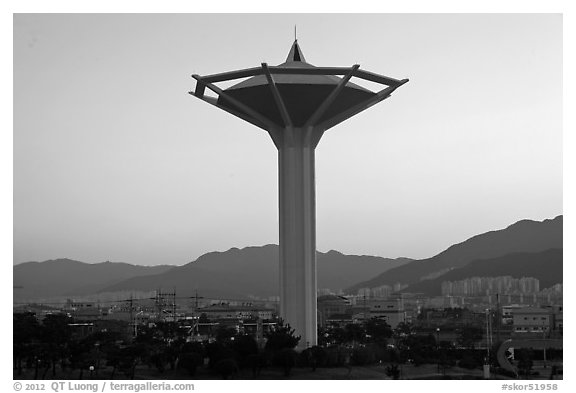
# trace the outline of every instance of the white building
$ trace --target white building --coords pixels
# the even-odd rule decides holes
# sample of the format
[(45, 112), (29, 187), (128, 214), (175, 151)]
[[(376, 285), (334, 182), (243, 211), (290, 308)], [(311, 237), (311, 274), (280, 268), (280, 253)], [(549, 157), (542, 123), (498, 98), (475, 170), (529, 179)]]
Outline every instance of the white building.
[(513, 333), (540, 333), (544, 335), (550, 331), (552, 326), (552, 311), (550, 308), (528, 307), (514, 309), (512, 312), (513, 324)]
[(406, 316), (402, 299), (396, 299), (392, 300), (370, 300), (366, 305), (369, 306), (369, 315), (372, 319), (374, 317), (383, 319), (393, 328), (397, 327), (399, 323), (406, 321)]

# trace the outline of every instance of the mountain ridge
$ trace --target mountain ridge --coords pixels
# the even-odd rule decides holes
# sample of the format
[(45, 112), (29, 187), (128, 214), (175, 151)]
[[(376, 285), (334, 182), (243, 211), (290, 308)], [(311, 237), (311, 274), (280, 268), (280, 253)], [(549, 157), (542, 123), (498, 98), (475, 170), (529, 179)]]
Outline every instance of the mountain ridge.
[(539, 280), (541, 289), (550, 287), (555, 284), (559, 283), (563, 283), (563, 249), (552, 248), (547, 250), (532, 253), (524, 252), (511, 253), (497, 258), (475, 260), (462, 267), (453, 269), (437, 278), (430, 280), (424, 280), (409, 286), (400, 292), (422, 293), (429, 296), (437, 296), (441, 294), (441, 284), (445, 281), (457, 281), (473, 277), (487, 277), (510, 276), (514, 278), (531, 277), (535, 278)]
[(13, 265), (13, 267), (25, 265), (29, 265), (49, 263), (77, 263), (85, 265), (104, 265), (109, 264), (122, 265), (126, 265), (140, 267), (174, 267), (179, 265), (164, 264), (150, 265), (142, 265), (133, 263), (123, 262), (103, 261), (105, 262), (95, 262), (93, 263), (80, 261), (68, 258), (58, 258), (41, 261), (29, 261), (17, 263)]
[[(270, 244), (262, 246), (250, 246), (240, 249), (234, 247), (224, 252), (212, 252), (204, 254), (194, 261), (153, 278), (166, 287), (176, 286), (183, 289), (184, 294), (196, 290), (208, 293), (220, 288), (227, 287), (237, 293), (244, 291), (245, 295), (261, 297), (277, 296), (279, 292), (278, 284), (279, 249), (278, 245)], [(373, 256), (352, 256), (336, 252), (317, 252), (317, 272), (318, 288), (342, 289), (354, 282), (359, 277), (367, 277), (408, 262), (405, 258), (398, 260)], [(104, 289), (109, 292), (128, 288), (142, 290), (151, 288), (151, 277), (139, 277), (119, 283)]]
[[(27, 297), (68, 296), (119, 291), (146, 291), (177, 287), (180, 295), (192, 295), (198, 290), (205, 296), (249, 296), (266, 297), (278, 295), (278, 278), (279, 252), (278, 245), (267, 244), (260, 246), (232, 247), (225, 251), (210, 251), (183, 265), (167, 265), (145, 266), (119, 262), (103, 262), (92, 264), (64, 258), (39, 262), (25, 262), (13, 266), (14, 285), (21, 287), (14, 291), (14, 297)], [(389, 258), (367, 255), (347, 255), (335, 250), (317, 253), (317, 288), (343, 289), (348, 293), (356, 293), (358, 288), (371, 288), (386, 284), (391, 285), (399, 282), (413, 286), (425, 277), (432, 280), (439, 279), (454, 269), (463, 267), (472, 261), (499, 257), (516, 252), (539, 252), (547, 249), (562, 248), (562, 235), (563, 215), (554, 218), (537, 221), (524, 219), (509, 225), (505, 228), (476, 235), (449, 247), (433, 257), (417, 260), (403, 257)]]
[(398, 282), (404, 284), (412, 285), (424, 277), (446, 269), (461, 267), (474, 260), (493, 258), (516, 252), (537, 252), (552, 248), (563, 248), (563, 216), (559, 215), (554, 218), (541, 221), (530, 220), (524, 219), (516, 222), (503, 229), (490, 231), (473, 236), (459, 243), (453, 245), (433, 257), (413, 261), (401, 266), (387, 271), (366, 281), (358, 283), (346, 289), (345, 293), (356, 293), (359, 288), (372, 288), (384, 285), (392, 285)]
[(104, 262), (92, 264), (65, 258), (61, 258), (38, 262), (34, 261), (13, 265), (13, 285), (20, 287), (14, 296), (20, 298), (48, 297), (57, 294), (63, 296), (71, 294), (84, 294), (96, 289), (100, 286), (117, 282), (129, 277), (159, 274), (172, 268), (170, 265), (145, 266), (129, 264), (122, 262)]
[[(278, 294), (278, 245), (268, 244), (263, 246), (249, 246), (242, 248), (233, 247), (225, 251), (213, 251), (202, 255), (195, 260), (179, 266), (170, 265), (150, 266), (133, 265), (122, 262), (106, 262), (90, 264), (65, 258), (40, 262), (27, 262), (13, 266), (15, 285), (24, 287), (13, 293), (20, 298), (68, 296), (110, 292), (122, 292), (127, 290), (144, 291), (177, 287), (180, 295), (192, 295), (197, 290), (201, 290), (203, 296), (223, 297), (258, 296), (274, 296)], [(318, 252), (319, 274), (319, 283), (327, 282), (327, 287), (343, 288), (351, 284), (360, 277), (364, 279), (392, 267), (398, 266), (410, 260), (405, 258), (396, 260), (373, 256), (349, 256), (336, 251), (327, 253)], [(110, 271), (123, 271), (123, 274), (109, 273), (101, 277), (94, 277), (89, 272), (106, 268)], [(26, 279), (26, 275), (35, 277)]]

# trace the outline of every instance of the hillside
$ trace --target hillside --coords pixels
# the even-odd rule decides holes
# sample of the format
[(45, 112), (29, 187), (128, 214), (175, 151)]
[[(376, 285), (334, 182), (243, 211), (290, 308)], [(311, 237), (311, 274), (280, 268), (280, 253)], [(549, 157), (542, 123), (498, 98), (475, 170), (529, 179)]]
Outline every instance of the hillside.
[(563, 245), (563, 216), (541, 221), (523, 220), (515, 223), (502, 230), (492, 231), (478, 235), (450, 247), (436, 256), (421, 260), (416, 260), (399, 267), (390, 270), (370, 279), (356, 284), (346, 289), (346, 293), (356, 293), (359, 288), (370, 288), (397, 283), (401, 283), (410, 285), (419, 282), (425, 277), (444, 270), (462, 267), (475, 260), (495, 258), (517, 252), (537, 252), (553, 248), (561, 249)]
[[(181, 266), (159, 266), (149, 267), (110, 262), (91, 264), (65, 259), (25, 263), (14, 266), (14, 285), (23, 287), (14, 290), (15, 299), (27, 299), (126, 291), (147, 291), (176, 288), (179, 296), (193, 296), (197, 290), (204, 297), (243, 297), (250, 296), (265, 297), (278, 295), (278, 275), (279, 253), (277, 244), (255, 247), (233, 248), (223, 252), (212, 252), (203, 255), (196, 260)], [(509, 255), (520, 253), (538, 253), (553, 249), (562, 249), (562, 215), (553, 219), (541, 221), (522, 220), (503, 229), (478, 235), (450, 247), (436, 256), (421, 260), (413, 260), (405, 258), (391, 259), (373, 256), (346, 255), (333, 250), (325, 253), (317, 252), (317, 276), (318, 288), (343, 289), (348, 293), (356, 293), (359, 287), (373, 288), (386, 284), (407, 283), (411, 291), (438, 293), (439, 280), (456, 280), (456, 274), (476, 274), (485, 264), (492, 275), (501, 272), (516, 277), (526, 276), (532, 265), (522, 264), (521, 260)], [(544, 266), (533, 260), (533, 271), (541, 275), (542, 286), (546, 285), (548, 274), (555, 279), (562, 276), (561, 264), (557, 262)], [(501, 268), (491, 264), (490, 260), (500, 260)]]
[(22, 287), (14, 291), (14, 299), (20, 299), (39, 298), (57, 296), (90, 294), (99, 290), (104, 286), (108, 286), (131, 277), (153, 275), (163, 273), (175, 267), (170, 265), (148, 266), (141, 266), (118, 262), (106, 262), (93, 264), (67, 259), (58, 259), (41, 262), (27, 262), (13, 266), (13, 282), (14, 286)]
[[(130, 289), (139, 290), (152, 290), (160, 287), (169, 288), (176, 287), (180, 295), (192, 295), (197, 289), (202, 295), (218, 297), (238, 295), (266, 297), (278, 295), (278, 281), (279, 251), (277, 245), (268, 245), (260, 247), (233, 248), (224, 252), (214, 252), (203, 255), (195, 261), (158, 275), (145, 277), (139, 277), (123, 281), (104, 289), (106, 291), (113, 291)], [(392, 259), (370, 256), (345, 255), (336, 251), (330, 251), (326, 253), (317, 252), (317, 274), (318, 288), (342, 289), (358, 281), (367, 279), (387, 270), (404, 264), (412, 260), (406, 258)]]
[(472, 277), (486, 277), (511, 276), (515, 278), (532, 277), (539, 279), (540, 283), (540, 288), (546, 288), (558, 283), (563, 283), (563, 253), (562, 249), (550, 249), (542, 252), (532, 253), (515, 253), (496, 258), (472, 261), (464, 267), (455, 269), (433, 280), (424, 280), (406, 288), (401, 292), (423, 293), (429, 296), (434, 296), (441, 295), (441, 285), (443, 281), (454, 281), (461, 280)]

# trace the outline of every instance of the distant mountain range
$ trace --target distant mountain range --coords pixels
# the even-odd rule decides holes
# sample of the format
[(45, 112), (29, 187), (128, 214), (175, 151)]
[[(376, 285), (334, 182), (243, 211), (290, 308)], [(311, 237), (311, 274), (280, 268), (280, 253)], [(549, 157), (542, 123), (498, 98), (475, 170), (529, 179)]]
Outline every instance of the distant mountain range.
[(18, 287), (13, 296), (20, 299), (43, 298), (55, 296), (84, 295), (99, 291), (104, 286), (108, 286), (131, 277), (161, 274), (175, 267), (169, 265), (151, 266), (141, 266), (118, 262), (107, 262), (90, 264), (68, 259), (58, 259), (41, 262), (30, 262), (19, 264), (13, 267), (13, 285)]
[[(563, 217), (559, 216), (555, 218), (542, 221), (523, 220), (515, 223), (504, 229), (489, 232), (475, 236), (461, 243), (452, 246), (434, 257), (421, 260), (415, 260), (402, 266), (387, 271), (369, 280), (358, 283), (346, 289), (346, 293), (355, 293), (361, 288), (373, 288), (384, 285), (391, 285), (397, 282), (410, 285), (410, 290), (419, 288), (413, 285), (432, 276), (436, 282), (445, 280), (445, 275), (450, 273), (452, 269), (461, 268), (474, 261), (493, 259), (516, 253), (536, 253), (550, 249), (563, 249)], [(506, 273), (515, 276), (522, 273), (523, 266), (509, 262), (519, 270), (514, 274)], [(516, 257), (510, 257), (511, 262)], [(563, 275), (560, 269), (559, 276)]]
[(429, 280), (424, 280), (411, 285), (401, 292), (422, 293), (431, 296), (441, 295), (441, 285), (443, 281), (457, 281), (472, 277), (486, 277), (511, 276), (515, 278), (530, 277), (537, 278), (540, 282), (540, 289), (551, 287), (555, 284), (563, 282), (563, 249), (548, 249), (550, 250), (532, 253), (516, 253), (510, 254), (500, 257), (473, 261), (463, 267), (453, 269), (437, 278)]
[[(220, 298), (245, 298), (249, 296), (265, 297), (278, 295), (278, 280), (279, 250), (277, 245), (266, 245), (259, 247), (233, 248), (224, 252), (212, 252), (203, 255), (196, 260), (182, 266), (168, 266), (148, 267), (111, 263), (91, 265), (76, 261), (64, 260), (25, 263), (14, 267), (14, 285), (24, 287), (14, 292), (19, 298), (68, 296), (104, 292), (172, 290), (175, 286), (178, 296), (191, 296), (198, 292), (201, 296)], [(336, 251), (330, 251), (326, 253), (317, 252), (317, 279), (319, 288), (344, 288), (411, 261), (407, 258), (390, 259), (372, 256), (345, 255)], [(130, 273), (128, 267), (133, 268)]]
[[(540, 222), (528, 220), (522, 220), (503, 229), (478, 235), (450, 247), (436, 256), (420, 260), (405, 258), (390, 259), (373, 256), (346, 255), (335, 251), (317, 252), (317, 272), (318, 288), (344, 289), (346, 293), (356, 294), (359, 288), (371, 288), (398, 283), (409, 284), (405, 291), (426, 293), (430, 295), (439, 294), (441, 281), (452, 281), (474, 276), (510, 275), (514, 277), (531, 276), (541, 279), (542, 288), (562, 281), (562, 216)], [(22, 287), (14, 290), (14, 299), (26, 299), (85, 295), (114, 292), (168, 290), (176, 289), (178, 296), (193, 296), (197, 291), (200, 296), (218, 298), (244, 298), (248, 296), (265, 297), (278, 295), (278, 280), (279, 250), (277, 245), (267, 245), (258, 247), (234, 248), (224, 252), (212, 252), (203, 255), (196, 260), (181, 266), (166, 265), (150, 267), (111, 262), (91, 264), (65, 259), (23, 263), (13, 267), (14, 286)]]

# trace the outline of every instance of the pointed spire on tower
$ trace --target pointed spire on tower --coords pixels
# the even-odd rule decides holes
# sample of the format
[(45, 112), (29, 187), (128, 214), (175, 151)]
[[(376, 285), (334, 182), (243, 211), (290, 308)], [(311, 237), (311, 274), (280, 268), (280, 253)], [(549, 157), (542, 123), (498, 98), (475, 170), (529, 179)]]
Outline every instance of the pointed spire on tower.
[(290, 51), (286, 60), (286, 62), (306, 62), (303, 54), (298, 44), (297, 39), (295, 39)]

